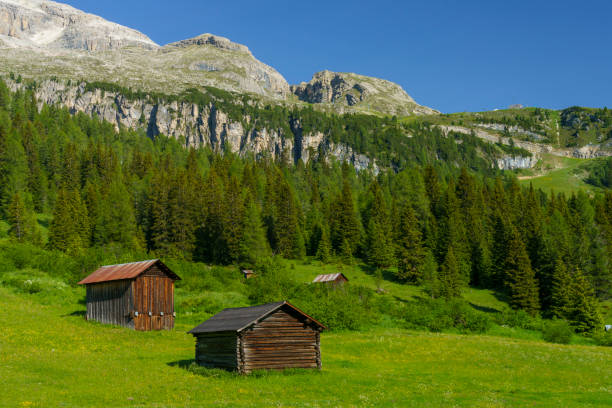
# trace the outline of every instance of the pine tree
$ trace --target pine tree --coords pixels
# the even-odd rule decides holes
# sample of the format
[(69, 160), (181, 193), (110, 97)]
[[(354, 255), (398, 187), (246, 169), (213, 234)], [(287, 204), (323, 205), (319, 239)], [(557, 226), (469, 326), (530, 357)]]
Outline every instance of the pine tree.
[(424, 257), (424, 261), (422, 267), (422, 283), (424, 287), (426, 292), (433, 298), (439, 298), (441, 294), (441, 283), (439, 278), (438, 265), (436, 262), (435, 258), (431, 251), (427, 251)]
[(327, 229), (323, 227), (321, 230), (321, 238), (318, 243), (318, 248), (316, 254), (317, 259), (324, 263), (330, 262), (331, 254), (331, 244), (329, 236)]
[(59, 193), (49, 230), (49, 245), (52, 249), (56, 249), (70, 254), (74, 254), (89, 246), (90, 226), (86, 208), (81, 199), (80, 195), (77, 191), (61, 189)]
[(438, 276), (440, 288), (440, 295), (445, 298), (448, 299), (456, 298), (461, 296), (461, 289), (463, 285), (460, 268), (456, 257), (454, 248), (451, 245), (446, 255), (443, 263), (440, 268), (440, 271)]
[(567, 320), (578, 332), (591, 332), (602, 326), (602, 320), (598, 308), (598, 302), (594, 295), (594, 290), (582, 272), (579, 269), (571, 273), (563, 262), (558, 261), (555, 270), (552, 295), (553, 303), (551, 309), (552, 316)]
[(420, 230), (413, 210), (411, 205), (407, 203), (402, 208), (399, 216), (396, 241), (397, 245), (397, 250), (396, 255), (398, 262), (398, 268), (397, 275), (400, 280), (409, 281), (415, 283), (420, 283), (423, 278), (422, 269), (425, 253), (422, 242), (422, 235)]
[(512, 227), (508, 243), (508, 251), (504, 265), (506, 277), (505, 282), (506, 290), (509, 296), (510, 305), (514, 308), (523, 310), (532, 315), (536, 315), (540, 307), (539, 300), (538, 285), (524, 244), (516, 228)]
[(369, 264), (378, 268), (383, 268), (388, 267), (394, 263), (394, 249), (392, 241), (393, 236), (392, 232), (392, 228), (386, 204), (380, 187), (376, 181), (370, 186), (370, 191), (372, 197), (367, 210), (368, 216), (366, 236), (366, 251), (367, 259)]
[[(357, 248), (360, 238), (360, 225), (354, 205), (352, 191), (348, 176), (348, 164), (343, 165), (343, 180), (341, 192), (331, 206), (330, 211), (330, 236), (333, 248), (344, 257), (352, 257)], [(347, 252), (350, 248), (350, 254)]]
[(42, 239), (34, 213), (28, 210), (20, 193), (15, 193), (12, 198), (7, 211), (7, 219), (10, 227), (9, 230), (9, 235), (17, 241), (20, 242), (29, 242), (40, 246)]
[(100, 245), (117, 244), (125, 248), (135, 248), (139, 247), (137, 236), (137, 229), (132, 200), (127, 190), (118, 175), (116, 180), (107, 187), (106, 191), (102, 196), (96, 210), (95, 218), (92, 217), (93, 231), (93, 241), (94, 245)]
[(265, 231), (258, 206), (248, 193), (245, 201), (245, 205), (243, 227), (243, 232), (240, 243), (240, 252), (239, 261), (243, 267), (253, 268), (264, 258), (270, 254), (270, 249), (265, 235)]

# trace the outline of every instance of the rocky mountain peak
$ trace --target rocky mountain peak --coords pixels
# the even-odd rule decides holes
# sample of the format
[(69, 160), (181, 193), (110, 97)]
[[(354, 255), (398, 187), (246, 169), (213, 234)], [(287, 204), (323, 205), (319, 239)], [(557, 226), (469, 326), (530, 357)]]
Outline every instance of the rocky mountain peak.
[(167, 47), (186, 47), (195, 45), (200, 46), (205, 45), (209, 45), (220, 49), (250, 53), (249, 48), (243, 45), (235, 43), (228, 39), (224, 37), (218, 36), (211, 34), (207, 33), (193, 38), (180, 41), (173, 43), (167, 45)]
[(98, 51), (112, 50), (132, 46), (148, 49), (159, 48), (156, 44), (145, 35), (135, 30), (108, 21), (100, 17), (80, 11), (68, 5), (45, 0), (0, 0), (0, 36), (4, 43), (14, 47), (20, 47)]
[(397, 84), (386, 80), (350, 73), (341, 73), (325, 70), (314, 74), (310, 82), (292, 86), (291, 90), (300, 100), (311, 103), (320, 103), (332, 105), (343, 111), (359, 110), (370, 111), (377, 111), (394, 115), (421, 114), (429, 114), (437, 112), (429, 108), (419, 105)]

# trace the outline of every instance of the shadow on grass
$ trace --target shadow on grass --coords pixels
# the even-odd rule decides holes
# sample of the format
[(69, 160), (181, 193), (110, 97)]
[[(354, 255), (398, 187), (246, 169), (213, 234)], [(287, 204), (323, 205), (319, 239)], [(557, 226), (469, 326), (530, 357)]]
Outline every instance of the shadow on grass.
[(86, 311), (82, 310), (78, 310), (76, 311), (72, 311), (74, 312), (61, 316), (64, 317), (73, 317), (71, 316), (85, 317), (86, 315)]
[(279, 376), (299, 375), (303, 375), (307, 374), (312, 375), (322, 374), (320, 370), (311, 369), (291, 368), (279, 370), (256, 370), (246, 375), (241, 374), (236, 371), (211, 367), (201, 366), (196, 363), (194, 359), (186, 359), (167, 363), (168, 366), (183, 369), (193, 374), (205, 377), (216, 377), (220, 378), (239, 377), (246, 377), (255, 378)]
[(501, 313), (501, 311), (497, 309), (485, 306), (478, 305), (471, 302), (469, 302), (470, 306), (473, 308), (482, 312), (488, 313), (497, 314)]

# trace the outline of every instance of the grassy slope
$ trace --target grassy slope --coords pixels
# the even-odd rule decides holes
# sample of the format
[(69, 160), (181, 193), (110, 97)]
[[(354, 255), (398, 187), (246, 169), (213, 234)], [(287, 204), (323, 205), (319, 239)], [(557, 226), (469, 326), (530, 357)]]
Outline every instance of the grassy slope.
[(0, 376), (4, 386), (0, 398), (0, 406), (205, 406), (209, 405), (222, 406), (449, 406), (604, 406), (612, 403), (612, 349), (598, 347), (549, 345), (541, 342), (486, 336), (466, 336), (405, 331), (394, 329), (379, 329), (367, 332), (327, 333), (322, 336), (324, 368), (322, 372), (296, 372), (291, 375), (276, 374), (256, 375), (245, 378), (209, 370), (203, 377), (183, 368), (192, 362), (194, 341), (185, 331), (189, 328), (179, 320), (175, 332), (143, 333), (86, 322), (81, 318), (84, 306), (70, 301), (82, 294), (80, 289), (66, 289), (66, 295), (52, 300), (53, 305), (41, 305), (35, 295), (18, 295), (0, 287), (0, 359)]
[(583, 180), (589, 173), (582, 167), (596, 159), (583, 159), (559, 157), (546, 154), (542, 156), (542, 162), (534, 169), (519, 173), (519, 179), (522, 184), (528, 185), (532, 183), (534, 188), (549, 191), (553, 190), (558, 193), (561, 192), (568, 194), (581, 190), (591, 195), (603, 191), (599, 188), (588, 184)]

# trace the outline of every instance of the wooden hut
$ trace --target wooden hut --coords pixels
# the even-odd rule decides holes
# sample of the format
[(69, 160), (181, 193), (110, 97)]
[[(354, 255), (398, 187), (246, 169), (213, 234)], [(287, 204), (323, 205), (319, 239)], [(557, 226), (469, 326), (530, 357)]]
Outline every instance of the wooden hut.
[(243, 271), (242, 269), (242, 273), (245, 279), (250, 279), (256, 276), (253, 270), (248, 270), (244, 269)]
[(321, 369), (320, 332), (326, 328), (321, 324), (286, 301), (250, 307), (225, 309), (188, 332), (196, 337), (196, 362), (204, 366), (221, 368), (246, 373), (260, 369), (311, 368)]
[(328, 274), (318, 275), (313, 281), (313, 283), (324, 283), (334, 285), (342, 285), (346, 282), (348, 282), (348, 279), (341, 273), (337, 273), (333, 274)]
[(87, 320), (94, 320), (107, 324), (114, 324), (142, 331), (157, 330), (171, 330), (174, 326), (174, 281), (181, 279), (158, 259), (147, 261), (107, 266), (103, 266), (78, 283), (86, 286)]

